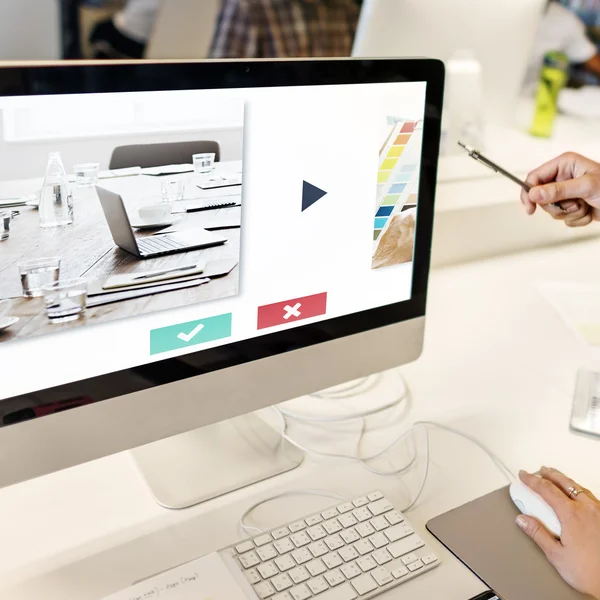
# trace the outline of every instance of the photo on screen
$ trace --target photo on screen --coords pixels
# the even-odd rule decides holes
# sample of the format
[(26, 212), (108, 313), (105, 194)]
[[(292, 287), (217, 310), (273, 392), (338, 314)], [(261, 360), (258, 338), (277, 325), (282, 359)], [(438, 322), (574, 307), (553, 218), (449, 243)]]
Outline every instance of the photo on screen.
[(54, 98), (17, 99), (0, 110), (0, 144), (4, 159), (0, 167), (0, 343), (42, 335), (235, 296), (239, 290), (244, 112), (244, 98), (194, 91), (184, 93), (100, 94)]
[(423, 121), (388, 116), (386, 120), (387, 124), (385, 140), (383, 139), (379, 154), (379, 169), (377, 175), (377, 188), (373, 234), (373, 247), (372, 268), (375, 269), (412, 262), (413, 258), (416, 222), (420, 160), (422, 149)]

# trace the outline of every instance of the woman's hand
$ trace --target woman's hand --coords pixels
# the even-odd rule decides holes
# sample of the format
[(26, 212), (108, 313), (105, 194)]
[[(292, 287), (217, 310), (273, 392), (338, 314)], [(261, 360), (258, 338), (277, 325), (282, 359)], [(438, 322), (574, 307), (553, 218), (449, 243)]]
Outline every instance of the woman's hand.
[[(561, 524), (562, 531), (560, 540), (556, 539), (541, 523), (532, 517), (521, 515), (517, 518), (517, 524), (541, 549), (552, 564), (567, 583), (577, 590), (600, 600), (600, 501), (588, 490), (583, 488), (555, 469), (543, 467), (539, 476), (521, 472), (520, 477), (523, 482), (545, 500), (555, 512)], [(569, 489), (581, 490), (580, 494), (569, 496)]]
[[(600, 164), (574, 153), (566, 153), (543, 165), (530, 173), (525, 181), (532, 187), (529, 193), (523, 190), (521, 194), (521, 200), (525, 207), (528, 214), (533, 215), (538, 205), (551, 215), (554, 219), (564, 221), (568, 227), (578, 227), (587, 225), (594, 221), (600, 220)], [(561, 208), (553, 205), (560, 202)]]

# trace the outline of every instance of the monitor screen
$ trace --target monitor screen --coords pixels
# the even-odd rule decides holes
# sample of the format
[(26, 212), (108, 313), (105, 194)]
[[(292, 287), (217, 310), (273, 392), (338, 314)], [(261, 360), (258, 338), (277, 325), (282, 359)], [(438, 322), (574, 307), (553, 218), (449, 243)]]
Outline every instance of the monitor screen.
[[(399, 318), (373, 310), (409, 304), (415, 293), (414, 260), (420, 214), (419, 197), (427, 87), (424, 80), (381, 83), (220, 87), (213, 84), (190, 89), (71, 93), (8, 94), (0, 98), (1, 155), (0, 170), (0, 356), (3, 371), (0, 401), (0, 425), (7, 425), (44, 414), (38, 392), (115, 373), (168, 364), (166, 379), (186, 376), (182, 364), (206, 371), (388, 323)], [(55, 397), (66, 408), (95, 401), (92, 385), (78, 393)], [(334, 331), (326, 325), (336, 322), (343, 328)]]

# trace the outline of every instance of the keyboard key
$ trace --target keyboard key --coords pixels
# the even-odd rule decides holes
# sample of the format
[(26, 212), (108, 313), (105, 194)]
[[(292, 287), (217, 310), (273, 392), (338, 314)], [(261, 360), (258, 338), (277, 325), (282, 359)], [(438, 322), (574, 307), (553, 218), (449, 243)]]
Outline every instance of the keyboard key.
[(346, 544), (350, 544), (360, 539), (359, 535), (354, 528), (352, 528), (343, 531), (339, 534)]
[(351, 514), (342, 514), (338, 519), (338, 520), (342, 526), (342, 527), (347, 528), (352, 527), (358, 523), (358, 522), (355, 517)]
[(284, 572), (296, 567), (297, 565), (291, 555), (285, 555), (287, 556), (282, 556), (274, 560), (274, 562), (280, 571)]
[(325, 539), (324, 541), (328, 548), (332, 551), (338, 550), (340, 548), (344, 547), (344, 543), (340, 536), (336, 534)]
[(261, 562), (260, 560), (254, 551), (250, 551), (240, 556), (239, 560), (243, 567), (246, 569), (257, 566)]
[(278, 594), (272, 597), (272, 600), (294, 600), (290, 594), (286, 591)]
[(310, 538), (305, 531), (303, 531), (298, 533), (291, 536), (290, 539), (296, 547), (300, 548), (307, 545), (311, 543), (311, 539)]
[(416, 550), (424, 546), (423, 541), (417, 536), (413, 534), (404, 539), (389, 545), (387, 549), (394, 558), (398, 558)]
[(302, 548), (292, 552), (291, 555), (298, 565), (302, 565), (312, 560), (313, 560), (313, 554), (306, 548)]
[(367, 521), (356, 526), (356, 531), (358, 532), (361, 537), (368, 537), (375, 533), (375, 530)]
[(254, 545), (252, 541), (246, 541), (236, 546), (236, 550), (238, 554), (243, 554), (250, 551), (254, 549)]
[(269, 562), (262, 565), (258, 566), (256, 570), (260, 573), (262, 579), (268, 579), (280, 573), (278, 569), (273, 562)]
[(373, 552), (374, 548), (372, 544), (366, 539), (362, 539), (355, 543), (354, 546), (355, 550), (362, 556)]
[(352, 587), (348, 584), (343, 584), (334, 588), (331, 588), (318, 596), (318, 600), (354, 600), (358, 597), (356, 593)]
[(292, 596), (293, 600), (306, 600), (312, 596), (311, 592), (306, 585), (303, 584), (291, 589), (289, 593)]
[(402, 564), (407, 565), (414, 562), (418, 560), (419, 558), (416, 554), (412, 553), (410, 553), (402, 557)]
[(316, 559), (306, 564), (306, 568), (309, 573), (314, 577), (318, 576), (325, 572), (327, 568), (321, 559)]
[(390, 542), (394, 542), (404, 538), (412, 534), (413, 530), (405, 524), (400, 524), (389, 528), (383, 531), (385, 535), (390, 541)]
[(271, 560), (277, 557), (278, 553), (271, 544), (258, 548), (256, 551), (257, 554), (263, 562)]
[(342, 526), (337, 518), (335, 518), (330, 520), (323, 523), (323, 527), (327, 532), (330, 535), (334, 534), (342, 530)]
[(348, 564), (344, 564), (340, 569), (344, 575), (347, 579), (351, 579), (362, 574), (361, 570), (356, 563), (350, 563)]
[(316, 541), (327, 537), (327, 533), (322, 525), (316, 525), (307, 530), (306, 534), (307, 533), (313, 541)]
[(335, 518), (335, 517), (339, 516), (339, 514), (337, 508), (331, 508), (326, 510), (321, 513), (323, 519), (327, 520)]
[(274, 588), (279, 592), (286, 590), (292, 587), (293, 583), (290, 577), (285, 573), (284, 573), (272, 578), (270, 581)]
[(285, 554), (295, 549), (294, 545), (289, 538), (282, 538), (274, 543), (275, 548), (279, 554)]
[(369, 502), (368, 497), (364, 496), (353, 501), (353, 505), (357, 508), (364, 506), (366, 506)]
[(392, 575), (395, 579), (399, 579), (406, 576), (409, 572), (407, 568), (404, 566), (398, 566), (392, 570)]
[(386, 568), (380, 567), (370, 573), (380, 587), (391, 583), (394, 579), (390, 572)]
[(387, 512), (393, 510), (393, 506), (385, 499), (381, 499), (368, 505), (368, 509), (374, 516), (378, 516)]
[(306, 523), (303, 521), (298, 521), (289, 525), (289, 528), (292, 533), (296, 533), (306, 528)]
[(343, 560), (337, 552), (333, 552), (321, 558), (327, 567), (327, 568), (331, 570), (343, 564)]
[(350, 512), (354, 509), (354, 505), (352, 503), (348, 502), (342, 504), (337, 507), (337, 509), (340, 514), (344, 514)]
[(384, 514), (385, 519), (391, 524), (389, 525), (395, 525), (404, 521), (404, 519), (398, 511), (394, 510)]
[(408, 571), (412, 572), (416, 571), (420, 569), (424, 566), (423, 562), (420, 560), (418, 560), (414, 562), (407, 565)]
[(372, 556), (376, 562), (380, 565), (382, 565), (392, 561), (393, 559), (390, 553), (385, 549), (375, 551)]
[(351, 584), (359, 595), (365, 595), (368, 593), (373, 591), (378, 588), (378, 585), (374, 579), (368, 573), (360, 576), (350, 581)]
[(424, 565), (428, 565), (438, 561), (438, 559), (436, 555), (432, 554), (428, 554), (428, 555), (422, 557), (421, 559), (424, 564)]
[(360, 567), (363, 572), (367, 572), (373, 569), (377, 568), (377, 564), (371, 556), (360, 557), (355, 563)]
[(312, 555), (316, 558), (318, 558), (324, 555), (329, 553), (329, 549), (324, 542), (320, 541), (312, 544), (308, 547)]
[(274, 589), (270, 583), (266, 581), (264, 581), (254, 585), (254, 590), (258, 597), (262, 600), (272, 597), (275, 593)]
[(388, 545), (390, 543), (386, 536), (381, 533), (376, 533), (368, 538), (375, 548), (378, 549)]
[(313, 515), (313, 516), (306, 518), (305, 521), (308, 527), (311, 527), (323, 521), (323, 518), (319, 515)]
[(248, 580), (251, 584), (254, 584), (259, 582), (262, 580), (260, 575), (259, 574), (256, 569), (253, 568), (246, 571), (246, 576)]
[(339, 550), (339, 554), (345, 562), (349, 562), (355, 560), (359, 555), (357, 551), (355, 550), (353, 546), (347, 546)]
[(370, 520), (372, 517), (372, 515), (368, 509), (368, 508), (363, 506), (363, 507), (355, 509), (352, 514), (357, 520), (358, 521), (362, 523), (362, 522)]
[(283, 527), (275, 530), (271, 532), (273, 539), (277, 540), (289, 535), (290, 531), (287, 527)]
[(378, 500), (383, 499), (383, 495), (381, 492), (377, 491), (378, 492), (373, 492), (367, 495), (367, 497), (370, 502), (374, 502)]
[(328, 585), (323, 576), (319, 576), (310, 580), (307, 584), (309, 588), (313, 594), (318, 594), (328, 589)]
[(390, 524), (385, 517), (386, 516), (378, 516), (380, 517), (376, 517), (370, 521), (371, 526), (377, 531), (381, 531), (388, 528)]
[(271, 542), (272, 540), (271, 536), (269, 534), (265, 534), (254, 539), (254, 544), (258, 547), (264, 546), (265, 545)]
[(311, 576), (304, 566), (300, 566), (293, 569), (288, 572), (288, 573), (294, 584), (299, 584), (308, 580)]
[(345, 577), (342, 573), (339, 568), (335, 568), (324, 575), (326, 580), (331, 587), (334, 587), (346, 581)]

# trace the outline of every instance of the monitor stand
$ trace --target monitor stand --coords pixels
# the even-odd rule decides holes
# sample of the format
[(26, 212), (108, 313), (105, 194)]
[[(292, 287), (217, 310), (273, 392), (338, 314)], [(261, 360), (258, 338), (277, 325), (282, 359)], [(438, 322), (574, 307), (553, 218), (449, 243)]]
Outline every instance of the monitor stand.
[(183, 509), (291, 470), (301, 464), (304, 454), (282, 438), (280, 434), (255, 413), (251, 413), (134, 449), (131, 453), (154, 498), (161, 506), (171, 509)]

